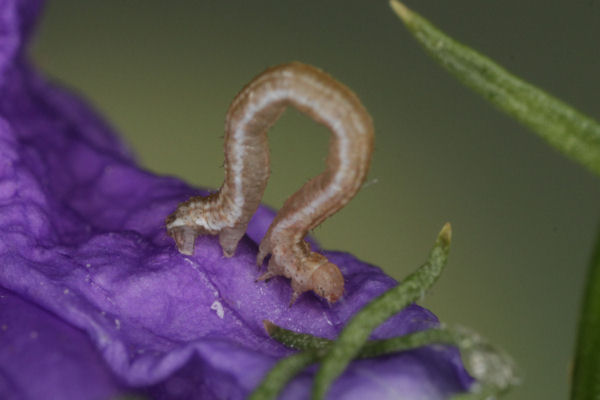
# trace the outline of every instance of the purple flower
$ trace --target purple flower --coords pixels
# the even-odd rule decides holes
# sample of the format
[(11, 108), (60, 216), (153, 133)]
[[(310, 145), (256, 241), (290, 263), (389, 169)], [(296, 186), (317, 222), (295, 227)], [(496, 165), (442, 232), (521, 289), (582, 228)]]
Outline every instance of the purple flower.
[[(43, 80), (27, 62), (25, 45), (41, 3), (33, 0), (0, 0), (0, 225), (0, 399), (103, 399), (126, 393), (147, 394), (154, 398), (245, 398), (277, 360), (291, 352), (267, 336), (261, 323), (265, 318), (289, 329), (334, 338), (351, 315), (371, 299), (396, 283), (374, 267), (341, 252), (324, 252), (340, 268), (346, 279), (346, 297), (331, 307), (311, 294), (304, 294), (292, 309), (287, 306), (292, 291), (285, 279), (254, 283), (259, 273), (254, 263), (258, 244), (273, 217), (273, 211), (260, 207), (233, 258), (223, 258), (216, 237), (200, 237), (194, 257), (182, 256), (164, 230), (164, 219), (179, 202), (201, 192), (174, 178), (157, 176), (139, 168), (126, 148), (96, 114), (77, 98)], [(447, 348), (425, 348), (379, 359), (354, 362), (330, 391), (331, 398), (366, 398), (438, 399), (466, 389), (472, 381), (462, 367), (457, 352)], [(424, 308), (411, 306), (379, 328), (375, 337), (389, 337), (436, 326), (436, 317)], [(295, 379), (282, 395), (285, 399), (300, 399), (308, 397), (313, 369)]]

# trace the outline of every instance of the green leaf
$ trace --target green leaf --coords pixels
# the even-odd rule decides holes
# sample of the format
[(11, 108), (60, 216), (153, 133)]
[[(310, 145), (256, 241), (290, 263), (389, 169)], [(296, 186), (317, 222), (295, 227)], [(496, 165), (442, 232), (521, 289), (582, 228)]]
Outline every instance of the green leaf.
[[(510, 357), (501, 350), (495, 348), (479, 335), (465, 328), (456, 328), (440, 327), (388, 339), (368, 341), (357, 354), (357, 358), (369, 358), (396, 353), (434, 344), (441, 345), (451, 345), (459, 348), (464, 365), (467, 370), (477, 381), (470, 393), (462, 393), (453, 397), (453, 400), (468, 400), (485, 399), (499, 395), (506, 392), (512, 387), (520, 382), (514, 363)], [(318, 351), (321, 356), (334, 341), (306, 334), (294, 332), (277, 326), (269, 321), (265, 321), (264, 325), (269, 336), (290, 348), (303, 351)]]
[(486, 57), (447, 36), (428, 21), (396, 0), (391, 0), (390, 5), (409, 30), (431, 56), (458, 79), (494, 105), (531, 129), (562, 153), (600, 175), (600, 126), (597, 122), (540, 89), (520, 79)]
[(264, 320), (263, 323), (265, 330), (269, 336), (289, 348), (301, 351), (312, 350), (326, 350), (333, 341), (328, 339), (314, 336), (309, 334), (299, 333), (280, 327), (268, 320)]
[(595, 400), (600, 399), (600, 232), (599, 232), (587, 279), (586, 291), (584, 295), (580, 319), (575, 360), (574, 373), (571, 394), (571, 400)]
[(288, 381), (304, 369), (318, 360), (320, 356), (318, 350), (310, 350), (305, 352), (297, 353), (282, 359), (278, 362), (274, 366), (260, 384), (247, 399), (252, 400), (268, 400), (275, 399), (278, 393), (284, 388)]
[(451, 225), (447, 223), (440, 232), (433, 248), (430, 253), (429, 260), (397, 286), (389, 290), (368, 304), (350, 320), (334, 343), (327, 352), (317, 373), (313, 388), (313, 399), (323, 399), (334, 380), (341, 374), (352, 359), (356, 357), (374, 329), (410, 304), (423, 297), (427, 289), (431, 287), (440, 275), (446, 262), (449, 251), (451, 236)]
[[(362, 347), (356, 358), (371, 358), (383, 355), (387, 355), (416, 348), (433, 344), (442, 344), (458, 346), (459, 342), (457, 334), (450, 330), (443, 328), (439, 328), (415, 332), (402, 336), (387, 339), (373, 340), (369, 341)], [(269, 321), (264, 321), (265, 329), (270, 337), (290, 348), (301, 351), (317, 350), (322, 351), (326, 351), (335, 341), (307, 334), (294, 332), (278, 326)]]

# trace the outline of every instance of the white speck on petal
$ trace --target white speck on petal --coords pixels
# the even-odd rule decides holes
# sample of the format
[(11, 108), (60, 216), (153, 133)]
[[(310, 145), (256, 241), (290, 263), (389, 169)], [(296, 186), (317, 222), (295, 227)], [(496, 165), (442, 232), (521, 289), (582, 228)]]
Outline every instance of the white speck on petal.
[(32, 339), (36, 339), (38, 337), (38, 333), (37, 331), (34, 331), (30, 332), (30, 338)]
[(66, 295), (69, 294), (69, 289), (64, 289), (63, 293)]
[(7, 325), (5, 324), (4, 323), (1, 327), (2, 331), (7, 331)]
[(115, 323), (116, 329), (119, 330), (121, 325), (121, 323), (119, 319), (115, 319), (114, 321)]
[(222, 304), (217, 300), (215, 300), (212, 304), (210, 308), (215, 311), (216, 311), (217, 316), (221, 319), (225, 318), (224, 317), (224, 310)]
[(323, 315), (327, 323), (331, 326), (333, 326), (333, 324), (328, 317), (328, 315), (324, 312), (323, 311)]

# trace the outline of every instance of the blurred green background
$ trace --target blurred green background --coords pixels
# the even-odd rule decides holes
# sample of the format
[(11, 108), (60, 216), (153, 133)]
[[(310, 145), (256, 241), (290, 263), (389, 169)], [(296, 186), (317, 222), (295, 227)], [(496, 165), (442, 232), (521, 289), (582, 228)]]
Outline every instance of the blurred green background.
[[(355, 200), (314, 232), (325, 248), (349, 251), (400, 279), (423, 262), (438, 231), (447, 220), (452, 222), (455, 236), (447, 272), (423, 302), (445, 322), (471, 326), (513, 355), (522, 369), (525, 380), (507, 399), (566, 399), (569, 370), (582, 285), (600, 215), (600, 180), (554, 151), (534, 135), (495, 110), (451, 78), (426, 55), (391, 12), (385, 0), (224, 1), (50, 0), (33, 47), (33, 59), (48, 75), (84, 95), (128, 141), (145, 167), (160, 174), (176, 175), (196, 185), (217, 188), (223, 179), (222, 139), (224, 115), (233, 96), (253, 77), (270, 66), (295, 59), (320, 67), (354, 90), (374, 117), (376, 129), (376, 146), (369, 180)], [(448, 2), (426, 0), (407, 4), (456, 38), (485, 53), (519, 75), (599, 119), (600, 67), (600, 4), (594, 0), (544, 2), (455, 0)], [(273, 173), (264, 202), (278, 208), (289, 195), (324, 167), (328, 131), (296, 113), (288, 110), (270, 134)]]

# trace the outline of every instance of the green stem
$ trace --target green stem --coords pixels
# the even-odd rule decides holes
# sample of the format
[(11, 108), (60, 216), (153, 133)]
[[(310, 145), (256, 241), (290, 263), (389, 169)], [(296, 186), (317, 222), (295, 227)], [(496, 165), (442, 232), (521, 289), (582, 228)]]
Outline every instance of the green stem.
[(571, 395), (571, 400), (595, 400), (600, 399), (600, 231), (599, 231), (587, 278), (587, 285), (583, 300), (580, 318)]
[(324, 398), (331, 384), (341, 374), (352, 359), (356, 357), (374, 329), (410, 304), (423, 297), (425, 293), (434, 283), (440, 275), (446, 262), (449, 251), (451, 236), (451, 225), (447, 223), (440, 232), (427, 262), (398, 285), (384, 293), (368, 304), (350, 320), (340, 334), (337, 340), (329, 348), (317, 373), (313, 388), (313, 399), (319, 400)]
[(585, 166), (600, 176), (600, 126), (597, 122), (568, 105), (538, 88), (520, 79), (486, 57), (447, 36), (428, 21), (396, 0), (391, 0), (390, 5), (409, 30), (431, 56), (465, 85), (477, 92), (494, 105), (531, 129), (550, 144), (567, 156)]

